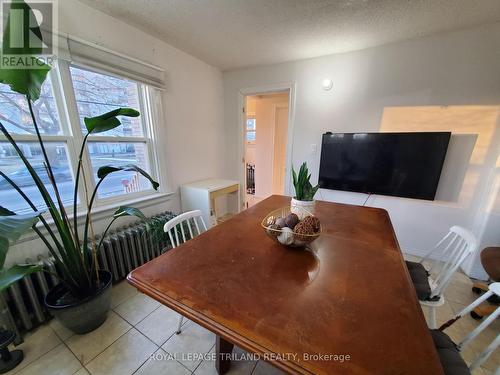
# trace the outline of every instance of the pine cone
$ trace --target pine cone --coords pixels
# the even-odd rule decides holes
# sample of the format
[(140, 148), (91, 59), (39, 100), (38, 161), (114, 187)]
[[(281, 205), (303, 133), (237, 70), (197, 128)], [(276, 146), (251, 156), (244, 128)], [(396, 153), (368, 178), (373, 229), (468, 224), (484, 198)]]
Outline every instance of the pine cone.
[(307, 241), (311, 240), (310, 234), (311, 236), (315, 233), (314, 229), (309, 223), (304, 220), (303, 220), (296, 225), (294, 229), (294, 238), (299, 241), (307, 242)]
[(318, 218), (313, 216), (307, 216), (301, 221), (308, 223), (313, 229), (315, 233), (320, 231), (320, 222)]

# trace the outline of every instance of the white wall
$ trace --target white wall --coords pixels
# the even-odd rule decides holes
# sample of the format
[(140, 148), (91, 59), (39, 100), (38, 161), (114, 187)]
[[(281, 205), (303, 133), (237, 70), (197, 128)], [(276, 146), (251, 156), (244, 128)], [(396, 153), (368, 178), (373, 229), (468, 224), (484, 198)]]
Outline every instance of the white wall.
[(74, 0), (59, 1), (59, 27), (61, 31), (104, 46), (118, 52), (164, 68), (167, 87), (163, 97), (166, 135), (164, 147), (160, 152), (169, 163), (169, 181), (173, 191), (177, 191), (180, 184), (198, 179), (216, 176), (222, 172), (223, 148), (221, 133), (223, 132), (223, 97), (222, 74), (218, 69), (171, 46), (123, 22)]
[[(373, 132), (380, 131), (384, 115), (388, 113), (390, 108), (402, 106), (424, 110), (428, 107), (453, 106), (467, 110), (471, 105), (498, 106), (500, 102), (500, 23), (491, 25), (348, 53), (306, 60), (233, 71), (224, 73), (224, 98), (228, 177), (237, 178), (240, 158), (238, 94), (240, 90), (292, 82), (295, 86), (295, 108), (291, 118), (293, 128), (292, 161), (295, 166), (306, 160), (312, 172), (312, 180), (317, 182), (321, 136), (325, 131), (342, 132)], [(466, 157), (462, 175), (456, 166), (464, 161), (463, 153), (471, 152), (469, 138), (454, 136), (443, 173), (449, 173), (440, 189), (443, 199), (432, 202), (381, 196), (373, 197), (368, 204), (389, 210), (402, 249), (413, 254), (422, 254), (445, 233), (449, 225), (458, 224), (472, 229), (489, 243), (500, 244), (500, 230), (488, 219), (481, 225), (477, 216), (493, 218), (493, 213), (485, 202), (499, 192), (484, 188), (498, 171), (495, 165), (500, 145), (499, 123), (495, 121), (483, 128), (494, 129), (488, 133), (480, 129), (482, 136), (489, 134), (481, 163), (470, 162)], [(333, 201), (361, 204), (366, 196), (362, 194), (323, 190), (316, 198)], [(322, 89), (321, 81), (330, 77), (334, 83), (333, 89), (327, 92)], [(311, 154), (311, 147), (318, 144), (318, 152)], [(448, 193), (449, 188), (457, 193), (453, 199)], [(446, 120), (440, 126), (446, 128)], [(479, 267), (473, 270), (478, 275)]]
[[(167, 190), (175, 193), (172, 197), (134, 205), (141, 208), (148, 215), (169, 209), (178, 210), (180, 206), (179, 195), (179, 185), (195, 180), (222, 175), (224, 167), (223, 108), (223, 91), (222, 74), (220, 70), (167, 44), (123, 22), (74, 0), (59, 1), (59, 31), (98, 44), (115, 51), (161, 67), (165, 69), (166, 89), (163, 95), (163, 108), (164, 118), (159, 151), (164, 169), (160, 172), (167, 178), (168, 186)], [(23, 261), (26, 257), (41, 253), (43, 249), (40, 241), (23, 241), (10, 250), (7, 262)], [(93, 221), (97, 234), (101, 231), (109, 218), (110, 214), (101, 214)]]

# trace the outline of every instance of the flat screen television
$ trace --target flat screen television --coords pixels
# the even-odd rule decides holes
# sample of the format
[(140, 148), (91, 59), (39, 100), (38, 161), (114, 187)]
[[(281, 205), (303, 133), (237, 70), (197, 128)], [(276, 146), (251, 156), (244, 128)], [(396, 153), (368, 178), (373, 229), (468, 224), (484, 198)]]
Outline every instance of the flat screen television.
[(322, 188), (420, 199), (434, 200), (451, 133), (447, 132), (387, 133), (328, 133), (323, 134), (319, 175), (319, 183)]

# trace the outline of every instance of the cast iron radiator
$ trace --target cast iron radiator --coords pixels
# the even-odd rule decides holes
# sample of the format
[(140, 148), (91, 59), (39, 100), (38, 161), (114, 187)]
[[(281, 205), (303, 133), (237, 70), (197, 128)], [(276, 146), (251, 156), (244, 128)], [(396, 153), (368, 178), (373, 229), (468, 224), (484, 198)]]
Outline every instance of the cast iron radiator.
[[(154, 216), (144, 221), (137, 222), (110, 232), (103, 241), (103, 245), (98, 255), (98, 261), (101, 269), (109, 270), (112, 274), (113, 283), (124, 279), (130, 271), (165, 252), (172, 247), (161, 227), (160, 236), (158, 230), (154, 231), (148, 223), (156, 222), (156, 227), (165, 223), (176, 215), (170, 212), (165, 212)], [(52, 318), (44, 305), (44, 298), (50, 289), (59, 282), (53, 274), (59, 273), (51, 256), (40, 254), (36, 259), (50, 272), (38, 272), (25, 277), (0, 294), (0, 324), (17, 333), (17, 344), (23, 341), (20, 333), (31, 330)], [(28, 263), (34, 263), (33, 259), (27, 259)]]

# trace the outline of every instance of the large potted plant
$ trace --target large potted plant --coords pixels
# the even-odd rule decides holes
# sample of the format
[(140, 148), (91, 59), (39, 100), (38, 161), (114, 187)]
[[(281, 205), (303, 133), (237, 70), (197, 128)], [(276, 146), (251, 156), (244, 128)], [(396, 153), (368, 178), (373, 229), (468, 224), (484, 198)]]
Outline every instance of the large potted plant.
[(298, 175), (292, 165), (292, 171), (293, 183), (295, 190), (295, 195), (291, 201), (291, 212), (297, 214), (300, 218), (308, 214), (312, 214), (314, 210), (314, 196), (319, 188), (319, 184), (313, 187), (310, 181), (311, 175), (308, 170), (306, 162), (304, 162), (300, 167)]
[[(7, 270), (3, 268), (9, 245), (29, 229), (35, 231), (49, 251), (55, 262), (60, 283), (49, 291), (45, 301), (46, 305), (62, 324), (76, 333), (86, 333), (96, 328), (104, 322), (110, 307), (111, 274), (107, 271), (99, 269), (97, 258), (104, 237), (114, 221), (121, 217), (130, 216), (145, 218), (141, 211), (132, 207), (122, 206), (114, 214), (101, 238), (101, 242), (97, 243), (90, 236), (93, 232), (91, 221), (92, 208), (100, 185), (110, 174), (120, 171), (134, 171), (148, 179), (156, 191), (159, 185), (143, 170), (135, 165), (115, 166), (104, 166), (98, 169), (96, 186), (91, 194), (86, 195), (86, 212), (81, 223), (77, 211), (79, 179), (85, 178), (82, 163), (86, 150), (86, 143), (89, 135), (105, 132), (121, 125), (120, 116), (135, 117), (140, 116), (139, 112), (131, 108), (119, 108), (99, 116), (83, 119), (87, 132), (83, 138), (77, 162), (73, 199), (72, 217), (69, 217), (61, 199), (54, 175), (33, 110), (33, 103), (39, 98), (41, 87), (51, 68), (35, 56), (29, 56), (37, 61), (36, 67), (4, 69), (0, 68), (0, 82), (9, 85), (12, 90), (25, 96), (44, 162), (44, 174), (35, 170), (7, 129), (0, 120), (0, 131), (16, 151), (43, 199), (45, 207), (43, 211), (38, 208), (12, 179), (0, 170), (0, 174), (31, 208), (33, 213), (18, 215), (6, 207), (0, 207), (0, 290), (5, 289), (14, 282), (33, 272), (39, 271), (41, 267), (34, 265), (15, 265)], [(10, 35), (10, 30), (19, 29), (10, 27), (10, 23), (15, 21), (8, 16), (3, 38), (4, 46)], [(25, 7), (25, 12), (32, 12), (31, 8), (23, 1), (17, 1)], [(39, 27), (31, 28), (33, 33), (41, 35)], [(53, 190), (52, 196), (44, 182), (50, 183)], [(30, 19), (36, 20), (32, 13)]]

